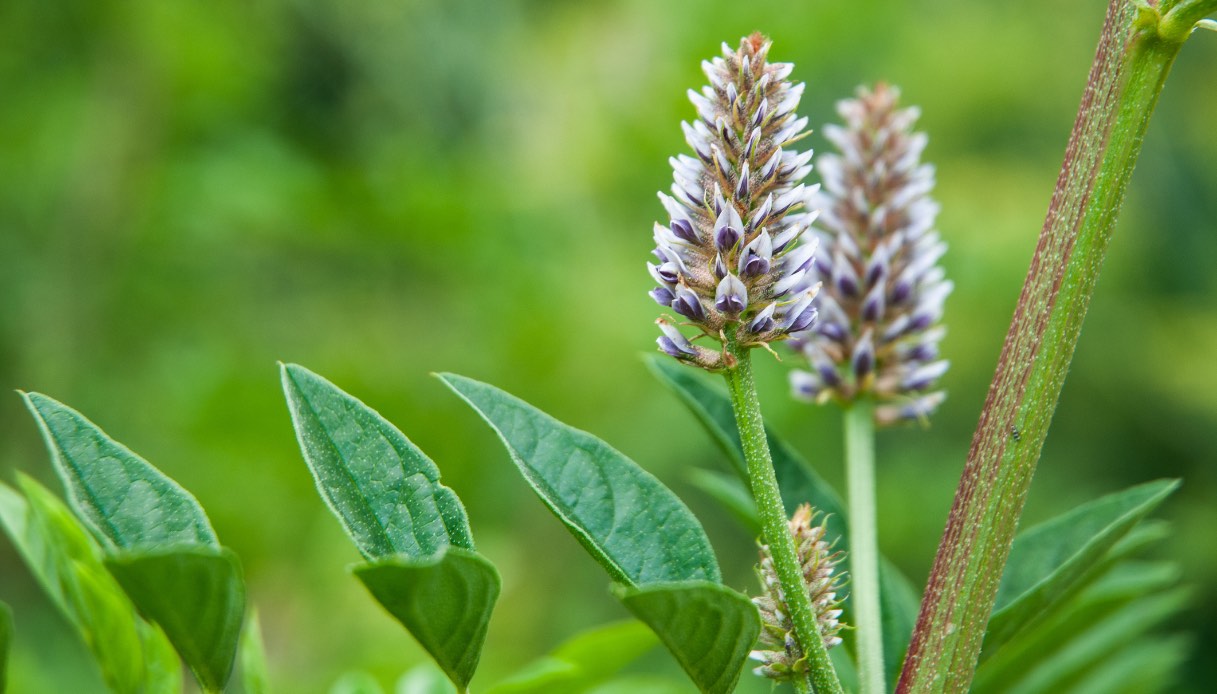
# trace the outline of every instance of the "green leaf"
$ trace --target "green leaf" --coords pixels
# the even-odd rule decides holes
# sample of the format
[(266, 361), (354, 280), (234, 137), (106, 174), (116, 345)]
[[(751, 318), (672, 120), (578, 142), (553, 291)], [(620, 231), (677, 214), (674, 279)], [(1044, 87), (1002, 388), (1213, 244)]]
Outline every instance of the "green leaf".
[(749, 598), (722, 585), (705, 581), (687, 581), (638, 587), (614, 586), (614, 592), (632, 614), (650, 627), (658, 636), (699, 689), (706, 694), (725, 694), (733, 690), (739, 678), (743, 665), (759, 634), (760, 620), (756, 609)]
[(614, 679), (590, 690), (589, 694), (687, 694), (687, 683), (662, 676), (642, 674), (636, 674)]
[[(722, 388), (713, 386), (699, 373), (670, 359), (648, 356), (647, 363), (657, 378), (684, 403), (727, 457), (738, 476), (747, 483), (747, 469), (743, 449), (730, 399)], [(766, 426), (766, 433), (774, 467), (787, 513), (791, 515), (800, 504), (809, 503), (817, 510), (828, 515), (828, 533), (846, 542), (847, 532), (845, 508), (840, 496), (796, 451)]]
[(267, 694), (271, 691), (264, 644), (259, 616), (256, 609), (251, 609), (244, 626), (239, 653), (245, 694)]
[(918, 615), (920, 603), (920, 594), (896, 567), (885, 559), (881, 558), (879, 575), (880, 587), (880, 605), (882, 625), (883, 650), (886, 681), (893, 683), (897, 681)]
[(488, 690), (487, 694), (574, 694), (596, 686), (655, 646), (657, 642), (655, 634), (647, 627), (634, 619), (593, 628), (581, 633), (563, 643), (550, 654), (529, 664)]
[(1069, 690), (1070, 694), (1087, 694), (1098, 692), (1105, 694), (1153, 694), (1157, 692), (1176, 691), (1178, 672), (1192, 647), (1192, 639), (1187, 636), (1176, 635), (1165, 637), (1148, 637), (1140, 639), (1122, 648), (1094, 667), (1088, 675)]
[(150, 691), (165, 692), (181, 691), (181, 679), (171, 646), (159, 629), (142, 621), (122, 589), (101, 563), (101, 551), (89, 533), (66, 506), (49, 491), (30, 478), (19, 474), (18, 481), (25, 496), (5, 484), (0, 484), (0, 521), (29, 568), (51, 600), (74, 626), (97, 663), (107, 686), (120, 694)]
[(440, 472), (434, 463), (393, 425), (369, 407), (315, 373), (295, 364), (281, 365), (282, 383), (300, 446), (319, 491), (364, 556), (370, 559), (399, 555), (427, 558), (450, 544), (468, 549), (474, 547), (464, 507), (454, 492), (440, 483)]
[(106, 557), (105, 564), (145, 618), (159, 625), (205, 689), (219, 691), (227, 683), (233, 668), (245, 606), (245, 589), (240, 567), (235, 555), (228, 549), (186, 545), (181, 547), (116, 553)]
[[(742, 484), (748, 484), (745, 459), (731, 403), (723, 389), (713, 385), (701, 374), (670, 359), (649, 356), (646, 362), (658, 379), (684, 403), (730, 461)], [(848, 554), (848, 519), (840, 495), (788, 444), (766, 426), (766, 433), (784, 504), (789, 515), (802, 503), (809, 503), (817, 510), (827, 514), (828, 535), (837, 542), (836, 548)], [(918, 593), (905, 576), (890, 562), (882, 560), (880, 570), (881, 609), (883, 616), (885, 669), (889, 680), (894, 682), (901, 666), (918, 612)], [(850, 610), (851, 604), (848, 595), (845, 600), (846, 608)]]
[(1027, 624), (1044, 615), (1057, 602), (1068, 595), (1106, 553), (1155, 507), (1178, 487), (1178, 480), (1162, 480), (1137, 486), (1083, 505), (1026, 531), (1015, 539), (1000, 587), (984, 645), (986, 651), (993, 652)]
[(355, 567), (354, 574), (390, 614), (404, 625), (462, 692), (466, 690), (478, 664), (490, 617), (501, 588), (500, 578), (493, 564), (474, 551), (450, 546), (433, 557), (419, 558), (407, 556), (387, 557)]
[(442, 381), (481, 415), (501, 438), (521, 473), (549, 508), (617, 582), (635, 585), (699, 579), (722, 581), (714, 552), (699, 522), (675, 494), (637, 464), (596, 437), (566, 425), (517, 398), (490, 385), (452, 374), (439, 374)]
[(11, 610), (7, 604), (0, 602), (0, 694), (5, 693), (7, 686), (7, 670), (9, 654), (13, 637), (13, 623)]
[(121, 444), (113, 440), (80, 413), (44, 395), (36, 393), (23, 393), (26, 403), (38, 424), (53, 460), (55, 468), (67, 488), (72, 507), (103, 540), (115, 547), (130, 548), (170, 544), (197, 544), (219, 547), (218, 540), (197, 500), (175, 482)]

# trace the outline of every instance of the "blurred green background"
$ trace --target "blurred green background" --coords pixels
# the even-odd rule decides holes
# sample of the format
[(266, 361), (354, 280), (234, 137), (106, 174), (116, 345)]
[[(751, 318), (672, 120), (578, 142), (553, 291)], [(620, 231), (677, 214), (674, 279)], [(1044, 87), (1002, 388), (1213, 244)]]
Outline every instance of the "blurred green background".
[[(319, 692), (349, 668), (368, 669), (386, 684), (424, 655), (344, 571), (358, 557), (316, 494), (296, 446), (278, 383), (275, 360), (300, 361), (381, 410), (433, 457), (466, 503), (481, 550), (499, 565), (505, 582), (478, 681), (489, 682), (578, 629), (625, 615), (608, 593), (606, 577), (533, 497), (487, 429), (428, 373), (446, 369), (490, 381), (611, 442), (676, 488), (706, 523), (732, 585), (751, 589), (754, 543), (685, 482), (688, 468), (722, 462), (690, 417), (647, 373), (639, 357), (653, 348), (655, 306), (646, 295), (651, 222), (663, 214), (654, 192), (671, 182), (666, 157), (685, 148), (678, 121), (693, 117), (684, 90), (704, 84), (698, 62), (755, 29), (773, 36), (773, 58), (792, 61), (808, 88), (801, 110), (819, 129), (858, 82), (892, 81), (922, 110), (943, 209), (938, 227), (952, 247), (944, 262), (957, 287), (947, 308), (950, 397), (929, 428), (883, 433), (880, 442), (881, 545), (921, 585), (925, 578), (1052, 188), (1104, 16), (1103, 0), (990, 2), (560, 2), (553, 0), (182, 1), (0, 1), (0, 387), (41, 390), (74, 406), (192, 490), (206, 507), (221, 538), (241, 555), (265, 629), (274, 678), (284, 692)], [(1217, 281), (1217, 88), (1217, 37), (1205, 34), (1185, 47), (1159, 106), (1039, 469), (1024, 525), (1091, 498), (1150, 478), (1181, 476), (1186, 485), (1163, 509), (1176, 531), (1159, 553), (1181, 562), (1198, 593), (1186, 627), (1203, 633), (1187, 675), (1194, 691), (1217, 676), (1210, 649), (1217, 633)], [(100, 686), (87, 657), (6, 542), (0, 540), (0, 598), (13, 604), (18, 631), (12, 684), (17, 692), (90, 691)], [(841, 479), (838, 413), (788, 401), (783, 364), (760, 358), (766, 413), (834, 482)], [(47, 455), (17, 395), (0, 396), (0, 477), (11, 481), (14, 468), (51, 480)], [(675, 671), (658, 651), (644, 669)]]

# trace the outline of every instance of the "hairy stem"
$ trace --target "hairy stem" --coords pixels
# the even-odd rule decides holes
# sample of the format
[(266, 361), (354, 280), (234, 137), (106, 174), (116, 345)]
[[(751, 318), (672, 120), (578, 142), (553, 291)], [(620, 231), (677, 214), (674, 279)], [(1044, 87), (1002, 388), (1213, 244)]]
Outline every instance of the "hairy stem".
[(849, 550), (851, 596), (856, 631), (860, 687), (861, 694), (881, 694), (885, 693), (882, 629), (880, 605), (875, 489), (874, 421), (872, 404), (863, 398), (845, 411), (845, 447), (849, 519)]
[(729, 337), (728, 347), (738, 363), (725, 373), (732, 403), (743, 446), (752, 492), (760, 517), (764, 541), (768, 545), (799, 644), (810, 665), (812, 681), (818, 694), (841, 694), (843, 690), (827, 652), (810, 599), (784, 509), (763, 423), (750, 358), (750, 350), (737, 348)]
[(1217, 0), (1136, 5), (1129, 0), (1111, 0), (1099, 45), (1056, 188), (977, 429), (934, 564), (897, 692), (962, 692), (968, 690), (1017, 523), (1113, 229), (1116, 218), (1152, 112), (1170, 68), (1187, 34), (1177, 24), (1195, 20), (1217, 7)]

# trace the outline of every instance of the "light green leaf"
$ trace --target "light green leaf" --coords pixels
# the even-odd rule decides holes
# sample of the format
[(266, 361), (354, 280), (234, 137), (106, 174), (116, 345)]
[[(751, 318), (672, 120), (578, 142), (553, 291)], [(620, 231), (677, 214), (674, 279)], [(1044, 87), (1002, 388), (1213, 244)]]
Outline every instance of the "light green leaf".
[(127, 551), (109, 555), (104, 563), (145, 618), (159, 625), (205, 689), (220, 691), (228, 681), (234, 664), (245, 605), (245, 589), (240, 567), (235, 555), (228, 549), (186, 545), (142, 551)]
[(403, 675), (396, 684), (395, 694), (457, 694), (455, 687), (443, 672), (430, 663), (426, 663), (415, 667)]
[(588, 694), (688, 694), (687, 683), (656, 675), (637, 674), (616, 678), (592, 689)]
[[(730, 400), (724, 390), (713, 385), (701, 374), (670, 359), (649, 356), (646, 362), (658, 379), (684, 403), (726, 456), (743, 484), (748, 484), (744, 454)], [(840, 495), (788, 444), (766, 426), (766, 433), (785, 508), (788, 514), (804, 503), (809, 503), (817, 510), (827, 515), (828, 536), (836, 541), (837, 550), (848, 553), (848, 519)], [(889, 681), (893, 681), (901, 666), (917, 616), (918, 593), (905, 576), (890, 562), (883, 560), (880, 567), (881, 610), (883, 614), (884, 659)], [(847, 610), (852, 609), (848, 595), (844, 601)]]
[(1027, 624), (1043, 616), (1057, 602), (1067, 596), (1095, 567), (1097, 562), (1142, 519), (1179, 485), (1177, 480), (1161, 480), (1137, 486), (1083, 505), (1026, 531), (1015, 539), (997, 597), (984, 645), (985, 650), (992, 653)]
[(714, 552), (699, 522), (678, 497), (648, 472), (598, 438), (564, 424), (519, 399), (492, 386), (454, 374), (441, 374), (439, 378), (479, 413), (498, 434), (524, 477), (556, 516), (617, 582), (635, 585), (698, 579), (722, 581)]
[(121, 549), (169, 544), (200, 544), (218, 548), (218, 540), (197, 500), (175, 482), (121, 444), (113, 440), (80, 413), (44, 395), (36, 393), (23, 393), (26, 403), (38, 424), (53, 460), (55, 468), (67, 488), (72, 507), (106, 543)]
[(734, 689), (745, 661), (760, 632), (760, 620), (756, 608), (747, 597), (719, 584), (705, 581), (687, 581), (636, 587), (614, 586), (614, 592), (632, 614), (645, 623), (654, 631), (700, 690), (706, 694), (726, 694)]
[(330, 688), (329, 694), (384, 694), (384, 690), (376, 678), (365, 672), (353, 671), (342, 674)]
[(51, 600), (76, 629), (97, 663), (107, 687), (121, 694), (150, 691), (165, 692), (181, 691), (181, 679), (171, 646), (159, 629), (142, 621), (122, 589), (101, 563), (101, 551), (93, 539), (68, 508), (49, 491), (30, 478), (19, 474), (18, 481), (25, 496), (8, 486), (0, 483), (0, 520), (25, 562)]
[(450, 544), (473, 550), (473, 543), (464, 507), (454, 492), (440, 483), (440, 472), (434, 463), (381, 415), (319, 375), (295, 364), (281, 365), (282, 383), (301, 449), (321, 494), (364, 556), (370, 559), (398, 555), (427, 558)]
[(271, 692), (264, 644), (258, 611), (251, 608), (250, 613), (245, 622), (239, 652), (242, 674), (242, 681), (244, 686), (245, 694), (267, 694)]
[(1192, 648), (1192, 640), (1189, 636), (1175, 635), (1174, 636), (1142, 638), (1120, 649), (1092, 668), (1090, 674), (1068, 690), (1068, 694), (1153, 694), (1160, 692), (1177, 691), (1179, 670)]
[(756, 505), (745, 483), (734, 475), (712, 471), (701, 468), (693, 468), (688, 471), (688, 478), (691, 483), (716, 501), (749, 533), (754, 537), (761, 536), (761, 527)]
[(487, 694), (573, 694), (584, 691), (600, 683), (654, 647), (657, 642), (656, 635), (646, 626), (634, 619), (593, 628), (581, 633), (563, 643), (550, 654), (529, 664), (488, 690)]
[(407, 556), (387, 557), (355, 567), (354, 574), (390, 614), (404, 625), (462, 692), (466, 690), (477, 666), (492, 611), (500, 591), (500, 578), (492, 563), (472, 550), (450, 546), (433, 557), (417, 558)]
[(13, 637), (13, 623), (11, 610), (7, 604), (0, 602), (0, 694), (5, 693), (7, 686), (7, 670), (9, 654)]

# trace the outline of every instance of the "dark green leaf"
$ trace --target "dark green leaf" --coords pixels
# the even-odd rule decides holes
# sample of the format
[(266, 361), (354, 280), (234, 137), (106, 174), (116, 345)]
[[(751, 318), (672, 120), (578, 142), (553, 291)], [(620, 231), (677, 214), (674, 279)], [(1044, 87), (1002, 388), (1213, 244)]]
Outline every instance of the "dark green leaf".
[(885, 559), (881, 559), (879, 575), (883, 646), (886, 681), (893, 683), (897, 681), (918, 615), (920, 600), (919, 593), (897, 568)]
[(244, 686), (245, 694), (269, 694), (270, 688), (268, 671), (260, 621), (257, 610), (252, 608), (246, 620), (239, 650), (239, 655), (242, 673), (242, 682)]
[(614, 592), (632, 614), (645, 623), (654, 631), (700, 690), (707, 694), (725, 694), (733, 690), (739, 678), (743, 665), (759, 634), (760, 620), (756, 608), (747, 597), (719, 584), (703, 581), (688, 581), (635, 587), (615, 586)]
[(146, 551), (119, 552), (106, 557), (105, 564), (145, 618), (159, 625), (205, 690), (221, 690), (230, 677), (236, 654), (245, 605), (245, 589), (240, 567), (235, 555), (228, 549), (185, 545)]
[(121, 444), (111, 439), (99, 428), (78, 412), (46, 396), (36, 393), (24, 393), (26, 404), (37, 421), (58, 472), (68, 490), (73, 509), (107, 542), (120, 549), (170, 544), (200, 544), (218, 548), (218, 540), (197, 500), (179, 485)]
[(4, 693), (7, 688), (7, 670), (9, 654), (13, 637), (13, 623), (11, 610), (7, 604), (0, 602), (0, 694)]
[(583, 632), (562, 644), (550, 654), (529, 664), (491, 688), (486, 694), (576, 694), (597, 685), (654, 647), (657, 642), (654, 633), (639, 621), (630, 620), (602, 626)]
[(457, 375), (441, 374), (440, 379), (478, 412), (499, 435), (522, 474), (555, 515), (618, 582), (636, 585), (693, 579), (721, 580), (713, 550), (699, 522), (675, 494), (649, 473), (598, 438), (564, 424), (519, 399), (492, 386)]
[(386, 610), (399, 621), (430, 654), (462, 692), (466, 690), (477, 666), (491, 613), (500, 591), (500, 578), (493, 564), (474, 551), (450, 546), (433, 557), (417, 558), (407, 556), (387, 557), (355, 567), (354, 573)]
[(473, 550), (473, 543), (465, 511), (455, 492), (441, 484), (438, 467), (402, 433), (378, 413), (317, 374), (293, 363), (281, 366), (282, 383), (301, 449), (321, 494), (364, 556), (370, 559), (397, 555), (429, 557), (449, 544)]
[(68, 508), (50, 492), (30, 478), (19, 475), (18, 480), (26, 496), (0, 483), (0, 521), (28, 566), (51, 600), (74, 626), (96, 661), (108, 687), (120, 694), (151, 691), (180, 692), (181, 678), (171, 646), (159, 629), (142, 621), (122, 589), (101, 563), (101, 551), (93, 539)]
[(1142, 638), (1120, 649), (1093, 668), (1087, 677), (1068, 690), (1069, 694), (1155, 694), (1159, 692), (1177, 691), (1179, 670), (1192, 648), (1192, 640), (1187, 636), (1176, 636)]
[(1162, 480), (1137, 486), (1083, 505), (1026, 531), (1016, 538), (1004, 573), (984, 645), (986, 651), (993, 652), (1022, 628), (1047, 613), (1050, 607), (1065, 596), (1096, 567), (1097, 562), (1142, 519), (1179, 485), (1176, 480)]
[[(748, 478), (742, 445), (730, 400), (723, 389), (713, 386), (699, 373), (672, 360), (650, 356), (647, 362), (653, 372), (691, 411), (726, 456), (741, 479), (747, 482)], [(773, 463), (787, 512), (791, 515), (800, 504), (809, 503), (817, 510), (828, 515), (829, 536), (840, 537), (842, 543), (847, 542), (847, 528), (844, 504), (835, 490), (823, 480), (803, 458), (766, 426), (766, 432)]]

